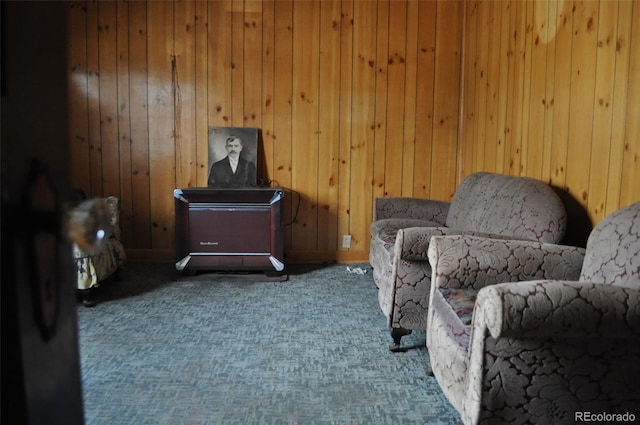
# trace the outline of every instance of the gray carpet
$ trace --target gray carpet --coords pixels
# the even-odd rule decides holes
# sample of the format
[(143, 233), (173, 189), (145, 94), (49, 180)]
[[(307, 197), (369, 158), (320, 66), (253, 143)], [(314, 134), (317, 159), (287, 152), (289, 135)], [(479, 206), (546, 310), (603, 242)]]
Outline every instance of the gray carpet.
[(289, 267), (289, 280), (283, 282), (225, 281), (224, 276), (201, 274), (184, 278), (170, 265), (128, 263), (120, 282), (107, 282), (99, 288), (100, 303), (92, 308), (78, 307), (81, 363), (86, 424), (110, 424), (459, 424), (458, 415), (445, 398), (434, 379), (424, 374), (428, 361), (424, 331), (403, 338), (403, 344), (417, 347), (405, 353), (389, 353), (390, 336), (377, 303), (377, 292), (368, 265), (354, 265), (368, 271), (365, 275), (349, 273), (344, 265)]

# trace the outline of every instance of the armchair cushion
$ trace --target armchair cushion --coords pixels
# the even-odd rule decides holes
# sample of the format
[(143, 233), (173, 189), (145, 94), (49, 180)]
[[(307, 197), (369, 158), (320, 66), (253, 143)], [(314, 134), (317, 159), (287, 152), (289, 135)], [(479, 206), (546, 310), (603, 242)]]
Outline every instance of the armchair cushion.
[(445, 301), (449, 304), (462, 326), (470, 326), (472, 321), (472, 316), (478, 292), (473, 289), (460, 289), (444, 288), (440, 292)]

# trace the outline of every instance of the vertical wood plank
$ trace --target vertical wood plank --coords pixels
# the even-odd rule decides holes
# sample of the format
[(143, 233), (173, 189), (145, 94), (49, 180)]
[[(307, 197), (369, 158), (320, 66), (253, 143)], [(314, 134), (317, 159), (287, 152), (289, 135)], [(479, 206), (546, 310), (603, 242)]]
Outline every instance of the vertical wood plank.
[(186, 187), (192, 187), (197, 185), (196, 173), (197, 169), (196, 106), (196, 56), (195, 45), (196, 21), (195, 0), (179, 0), (174, 3), (175, 11), (174, 39), (175, 53), (173, 57), (172, 76), (172, 85), (175, 135), (176, 175), (176, 186), (181, 188)]
[(634, 2), (632, 15), (634, 23), (631, 36), (630, 57), (629, 75), (635, 77), (629, 79), (628, 94), (628, 104), (626, 126), (626, 133), (624, 145), (625, 152), (623, 166), (621, 194), (619, 202), (619, 206), (626, 206), (634, 202), (640, 201), (640, 123), (638, 119), (640, 116), (640, 83), (637, 77), (640, 73), (640, 6)]
[(618, 2), (600, 2), (597, 35), (596, 71), (593, 124), (592, 136), (593, 140), (590, 166), (591, 172), (589, 178), (589, 200), (588, 205), (589, 215), (597, 222), (604, 218), (604, 214), (606, 199), (607, 182), (609, 170), (604, 164), (609, 164), (611, 152), (611, 145), (600, 141), (610, 140), (612, 128), (612, 119), (616, 58), (616, 39), (618, 15)]
[(434, 143), (433, 156), (435, 160), (432, 165), (432, 180), (439, 183), (433, 186), (433, 195), (434, 199), (451, 200), (456, 187), (456, 167), (449, 164), (456, 164), (459, 98), (457, 94), (459, 90), (461, 33), (447, 31), (447, 28), (462, 26), (462, 14), (463, 6), (461, 2), (443, 2), (438, 4), (438, 10), (436, 24), (437, 39), (436, 44), (436, 50), (438, 57), (435, 75), (435, 91), (434, 95), (435, 103), (434, 115), (435, 119), (434, 128)]
[(611, 149), (610, 158), (608, 166), (606, 203), (604, 214), (609, 215), (621, 206), (620, 202), (623, 174), (623, 164), (625, 153), (625, 142), (628, 99), (628, 87), (630, 76), (630, 70), (632, 31), (632, 18), (635, 6), (632, 1), (620, 1), (617, 19), (617, 30), (615, 38), (615, 73), (614, 94), (612, 106), (612, 129), (610, 141)]
[(154, 154), (150, 156), (150, 192), (152, 236), (152, 246), (156, 249), (171, 249), (174, 245), (175, 236), (174, 232), (175, 224), (173, 219), (174, 205), (172, 190), (175, 186), (175, 162), (174, 121), (169, 118), (174, 116), (174, 102), (172, 88), (172, 61), (175, 54), (173, 50), (174, 18), (174, 4), (167, 2), (148, 2), (147, 6), (148, 20), (156, 24), (148, 28), (148, 96), (149, 122), (154, 123), (149, 128), (149, 150)]
[(353, 80), (353, 71), (354, 67), (352, 54), (353, 46), (354, 2), (350, 0), (343, 0), (342, 4), (341, 21), (340, 20), (341, 33), (340, 58), (341, 76), (339, 89), (340, 95), (340, 120), (339, 165), (338, 230), (338, 235), (349, 234), (351, 207), (350, 206), (350, 194), (351, 146), (352, 128), (351, 124), (352, 116)]
[(297, 206), (300, 201), (300, 195), (292, 190), (292, 102), (293, 56), (293, 1), (276, 1), (275, 6), (274, 56), (277, 69), (274, 82), (274, 179), (279, 185), (289, 190), (285, 199), (284, 221), (287, 225), (285, 229), (285, 251), (289, 253), (292, 249), (292, 222), (296, 218)]
[(485, 109), (486, 113), (485, 122), (485, 143), (483, 167), (486, 169), (496, 170), (496, 165), (498, 145), (498, 129), (497, 125), (498, 115), (498, 99), (500, 84), (500, 31), (495, 30), (495, 28), (501, 28), (502, 24), (501, 2), (491, 2), (490, 13), (488, 18), (486, 31), (488, 32), (488, 52), (485, 76), (486, 82), (486, 90)]
[(404, 164), (403, 152), (404, 140), (404, 124), (405, 116), (403, 96), (397, 95), (399, 93), (405, 93), (406, 63), (406, 32), (397, 30), (406, 28), (407, 14), (407, 5), (406, 2), (394, 3), (389, 12), (389, 37), (388, 78), (387, 124), (385, 178), (385, 196), (399, 196), (402, 192), (402, 179)]
[(521, 158), (523, 117), (522, 108), (524, 100), (526, 41), (526, 4), (521, 2), (515, 2), (516, 7), (515, 24), (513, 29), (514, 49), (513, 68), (514, 66), (511, 96), (512, 100), (510, 104), (513, 112), (511, 114), (511, 142), (508, 147), (509, 156), (508, 154), (509, 163), (508, 174), (513, 175), (519, 175), (521, 167)]
[[(231, 80), (231, 102), (230, 106), (231, 114), (231, 126), (236, 127), (241, 127), (244, 125), (245, 89), (245, 54), (244, 49), (245, 45), (244, 40), (245, 36), (244, 17), (244, 0), (231, 0), (232, 7), (231, 16), (231, 30), (230, 34), (231, 48), (231, 62), (230, 66)], [(224, 36), (229, 37), (228, 33)]]
[(510, 31), (512, 2), (499, 2), (500, 21), (499, 42), (500, 48), (497, 60), (499, 64), (498, 68), (497, 95), (496, 125), (495, 170), (500, 173), (505, 173), (505, 147), (507, 132), (507, 112), (506, 107), (508, 92), (508, 88), (510, 65)]
[(597, 11), (598, 3), (586, 1), (576, 1), (574, 5), (575, 11), (573, 24), (571, 97), (570, 101), (571, 115), (569, 121), (569, 139), (568, 150), (570, 157), (566, 172), (566, 187), (568, 194), (586, 206), (588, 199), (589, 165), (592, 143), (592, 130), (596, 56), (598, 17)]
[(243, 26), (244, 28), (244, 46), (243, 50), (244, 58), (244, 97), (243, 102), (244, 106), (242, 126), (249, 127), (262, 128), (262, 72), (263, 68), (262, 61), (262, 48), (263, 26), (262, 1), (258, 0), (247, 0), (245, 4), (245, 10)]
[(116, 20), (116, 3), (112, 1), (98, 3), (99, 71), (99, 87), (100, 105), (99, 109), (100, 125), (101, 155), (103, 173), (102, 180), (102, 193), (107, 196), (120, 193), (120, 167), (118, 131), (117, 65)]
[(131, 205), (132, 215), (131, 219), (132, 225), (131, 245), (126, 246), (135, 249), (151, 248), (151, 202), (149, 194), (150, 184), (149, 164), (150, 160), (149, 139), (148, 93), (147, 30), (147, 17), (146, 2), (131, 2), (129, 6), (130, 32), (129, 30), (130, 56), (130, 92), (131, 100), (130, 104), (131, 124), (131, 157), (132, 165), (131, 176), (132, 196)]
[(532, 6), (532, 13), (530, 24), (532, 28), (531, 43), (531, 56), (530, 91), (530, 102), (528, 120), (527, 136), (524, 140), (527, 144), (523, 152), (527, 157), (524, 174), (538, 179), (542, 178), (542, 163), (543, 159), (546, 107), (546, 93), (547, 45), (549, 21), (549, 2), (534, 2)]
[(551, 158), (553, 146), (553, 122), (555, 109), (554, 106), (554, 88), (555, 68), (556, 46), (555, 38), (558, 27), (558, 10), (559, 6), (558, 1), (549, 2), (548, 19), (548, 26), (546, 32), (546, 61), (546, 80), (544, 102), (545, 116), (544, 120), (545, 124), (542, 139), (539, 143), (543, 145), (542, 149), (543, 153), (541, 174), (540, 179), (547, 182), (551, 182)]
[(231, 68), (232, 64), (232, 38), (231, 7), (230, 0), (208, 2), (209, 43), (208, 54), (208, 96), (209, 126), (222, 127), (228, 127), (233, 125), (231, 120), (232, 108), (231, 90), (232, 86)]
[[(385, 180), (387, 117), (388, 85), (388, 48), (389, 26), (389, 9), (390, 5), (388, 0), (377, 1), (376, 56), (376, 68), (375, 119), (374, 138), (375, 146), (374, 150), (373, 179), (373, 198), (383, 197), (385, 194)], [(372, 211), (369, 212), (371, 218)]]
[(91, 176), (90, 167), (87, 92), (88, 77), (87, 62), (87, 6), (85, 1), (68, 2), (68, 68), (70, 93), (69, 97), (70, 165), (70, 178), (71, 186), (82, 190), (88, 194), (91, 189)]
[(207, 187), (208, 173), (208, 119), (209, 115), (208, 106), (208, 58), (209, 54), (208, 45), (208, 2), (200, 1), (195, 1), (195, 86), (194, 90), (195, 100), (195, 116), (194, 116), (196, 151), (196, 186), (203, 187)]
[(418, 79), (416, 83), (415, 138), (416, 142), (415, 149), (413, 184), (413, 196), (420, 198), (428, 198), (430, 194), (431, 181), (429, 172), (433, 158), (430, 153), (433, 145), (433, 103), (435, 56), (435, 43), (436, 37), (435, 28), (436, 2), (421, 2), (418, 5), (417, 17), (418, 15), (417, 54), (416, 63)]
[(100, 52), (99, 48), (98, 13), (98, 3), (88, 1), (87, 6), (87, 90), (88, 112), (88, 131), (90, 174), (90, 189), (87, 195), (91, 197), (103, 195), (102, 141), (100, 127), (100, 95), (99, 58)]
[(431, 153), (433, 142), (433, 105), (435, 61), (435, 32), (436, 2), (419, 2), (417, 14), (418, 19), (417, 50), (416, 66), (418, 79), (415, 84), (416, 88), (415, 129), (413, 196), (421, 198), (429, 198), (432, 184), (430, 170), (433, 159)]
[(554, 77), (553, 83), (554, 87), (554, 112), (552, 136), (553, 142), (551, 146), (550, 184), (564, 189), (566, 180), (566, 170), (568, 154), (568, 140), (569, 136), (568, 125), (571, 110), (569, 106), (571, 89), (571, 55), (567, 52), (571, 52), (573, 19), (573, 1), (566, 1), (562, 8), (558, 8), (555, 42), (556, 49)]
[(117, 97), (117, 123), (119, 151), (120, 193), (113, 193), (120, 197), (120, 206), (122, 211), (120, 225), (123, 244), (130, 245), (133, 236), (132, 181), (131, 123), (130, 84), (129, 35), (129, 2), (118, 0), (116, 5), (117, 9)]
[(339, 143), (340, 134), (339, 121), (335, 118), (340, 116), (340, 92), (334, 88), (339, 87), (340, 79), (340, 32), (341, 8), (340, 1), (333, 0), (320, 2), (320, 19), (319, 108), (318, 159), (319, 163), (318, 172), (318, 228), (325, 231), (318, 231), (318, 247), (322, 250), (329, 250), (338, 247), (337, 219), (338, 213), (338, 173)]
[(462, 111), (461, 140), (458, 160), (461, 169), (458, 170), (458, 177), (460, 180), (475, 171), (475, 160), (476, 156), (475, 151), (479, 146), (477, 135), (477, 98), (475, 90), (478, 72), (479, 53), (477, 45), (479, 37), (477, 37), (479, 24), (479, 2), (465, 2), (465, 29), (467, 34), (473, 34), (473, 36), (468, 36), (463, 40), (464, 46), (463, 65), (463, 91), (461, 100), (464, 104)]
[(406, 160), (402, 169), (402, 179), (401, 194), (404, 196), (413, 196), (413, 189), (415, 178), (415, 169), (416, 121), (415, 112), (416, 114), (417, 56), (418, 16), (418, 5), (417, 1), (411, 0), (407, 2), (407, 21), (405, 26), (406, 36), (405, 59), (405, 77), (404, 108), (403, 149), (402, 155)]
[(522, 126), (518, 133), (520, 140), (520, 166), (516, 171), (518, 175), (526, 175), (528, 165), (531, 161), (529, 157), (529, 145), (530, 113), (532, 106), (532, 88), (533, 72), (532, 68), (533, 58), (533, 46), (535, 45), (534, 34), (534, 2), (526, 2), (525, 24), (525, 49), (526, 53), (523, 58), (524, 65), (523, 70), (523, 80), (522, 115)]
[(476, 102), (474, 107), (476, 116), (475, 127), (475, 141), (482, 141), (474, 151), (474, 170), (482, 170), (486, 169), (484, 165), (486, 154), (486, 147), (484, 142), (487, 138), (486, 129), (488, 112), (486, 107), (488, 86), (487, 82), (489, 61), (488, 56), (490, 49), (490, 27), (491, 9), (494, 2), (480, 2), (478, 12), (478, 22), (477, 47), (478, 54), (476, 76), (477, 79), (475, 88)]
[(318, 37), (319, 19), (319, 2), (313, 2), (293, 4), (293, 106), (292, 135), (293, 139), (292, 162), (297, 165), (292, 171), (293, 186), (302, 196), (303, 201), (300, 206), (298, 219), (294, 226), (293, 249), (310, 250), (317, 248), (317, 204), (318, 146), (318, 83), (319, 41)]
[(274, 179), (274, 110), (274, 84), (276, 68), (275, 61), (275, 0), (268, 0), (263, 3), (262, 33), (262, 94), (261, 98), (262, 106), (262, 156), (258, 158), (261, 165), (262, 177), (270, 181)]
[(363, 212), (372, 210), (371, 186), (372, 180), (374, 146), (372, 142), (374, 138), (373, 130), (375, 118), (375, 92), (376, 70), (375, 62), (376, 56), (376, 39), (369, 35), (375, 31), (377, 9), (373, 3), (365, 2), (354, 2), (353, 74), (352, 123), (350, 186), (350, 211), (357, 211), (358, 215), (350, 214), (349, 233), (352, 237), (350, 250), (355, 251), (367, 251), (369, 241), (369, 222), (361, 217)]

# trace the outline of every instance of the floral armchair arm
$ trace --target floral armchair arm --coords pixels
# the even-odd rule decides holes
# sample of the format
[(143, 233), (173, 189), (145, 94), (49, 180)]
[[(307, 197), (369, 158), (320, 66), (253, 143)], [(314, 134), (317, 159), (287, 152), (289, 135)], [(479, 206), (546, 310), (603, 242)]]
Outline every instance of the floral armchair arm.
[(517, 337), (522, 338), (537, 337), (640, 338), (640, 293), (639, 289), (587, 282), (538, 280), (534, 281), (499, 284), (484, 288), (479, 291), (475, 306), (476, 322), (474, 326), (474, 333), (485, 327), (494, 339), (501, 337)]
[(584, 248), (551, 244), (532, 241), (496, 239), (464, 235), (433, 237), (429, 243), (428, 256), (432, 269), (432, 287), (471, 288), (478, 290), (486, 286), (501, 283), (546, 279), (575, 281), (579, 279), (585, 252)]
[(399, 229), (396, 244), (397, 249), (396, 254), (400, 258), (407, 261), (429, 261), (428, 256), (428, 248), (432, 237), (437, 236), (457, 236), (461, 235), (474, 236), (481, 238), (500, 239), (512, 239), (512, 236), (499, 235), (497, 234), (444, 227), (410, 227), (410, 228)]
[(440, 224), (444, 226), (445, 224), (450, 204), (448, 202), (406, 197), (381, 197), (375, 199), (374, 210), (374, 221), (383, 219), (392, 218), (418, 219), (431, 221)]

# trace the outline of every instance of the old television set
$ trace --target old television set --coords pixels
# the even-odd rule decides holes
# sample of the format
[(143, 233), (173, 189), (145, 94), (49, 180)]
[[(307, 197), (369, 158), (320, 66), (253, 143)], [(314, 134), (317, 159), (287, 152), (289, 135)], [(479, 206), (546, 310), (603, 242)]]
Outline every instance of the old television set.
[(176, 269), (185, 273), (199, 271), (224, 271), (263, 272), (269, 276), (278, 276), (283, 274), (285, 269), (283, 240), (282, 209), (284, 191), (280, 188), (187, 188), (174, 190), (175, 207), (176, 255)]

